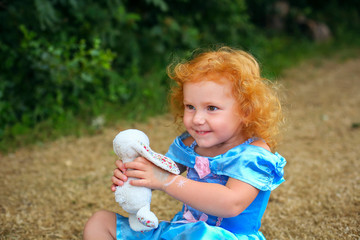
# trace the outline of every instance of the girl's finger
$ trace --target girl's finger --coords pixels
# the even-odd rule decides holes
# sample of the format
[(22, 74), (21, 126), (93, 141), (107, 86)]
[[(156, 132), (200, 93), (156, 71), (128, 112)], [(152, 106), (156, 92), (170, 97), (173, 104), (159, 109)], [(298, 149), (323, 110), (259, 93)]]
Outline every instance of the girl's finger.
[(128, 172), (127, 170), (126, 176), (129, 178), (130, 177), (142, 179), (145, 178), (145, 174), (144, 171), (134, 170), (129, 170)]
[(111, 180), (113, 184), (114, 185), (118, 186), (122, 186), (124, 183), (124, 181), (120, 180), (117, 178), (113, 176), (112, 176)]
[(118, 168), (123, 172), (127, 171), (126, 170), (126, 169), (123, 162), (121, 160), (117, 160), (116, 159), (115, 164), (117, 167)]
[(113, 170), (115, 171), (114, 172), (113, 176), (119, 179), (119, 180), (126, 181), (127, 181), (127, 176), (117, 168)]
[(140, 161), (134, 161), (126, 163), (124, 165), (126, 169), (132, 169), (143, 170), (144, 166), (145, 166), (144, 162)]
[(130, 185), (135, 186), (144, 187), (148, 187), (148, 183), (147, 180), (143, 179), (139, 179), (135, 180), (131, 180), (130, 182)]
[(138, 162), (147, 163), (148, 161), (146, 158), (142, 157), (138, 157), (134, 159), (133, 162)]

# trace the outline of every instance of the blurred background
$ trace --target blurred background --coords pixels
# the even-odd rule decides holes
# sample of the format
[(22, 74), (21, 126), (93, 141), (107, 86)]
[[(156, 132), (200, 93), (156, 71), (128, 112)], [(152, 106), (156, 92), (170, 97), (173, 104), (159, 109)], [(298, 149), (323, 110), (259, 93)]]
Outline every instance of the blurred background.
[[(282, 141), (278, 150), (287, 160), (285, 171), (285, 181), (271, 196), (261, 229), (267, 239), (343, 239), (360, 240), (360, 234), (360, 160), (360, 110), (360, 0), (300, 0), (294, 1), (274, 0), (83, 0), (0, 0), (0, 239), (81, 239), (83, 228), (88, 218), (100, 208), (125, 214), (114, 200), (110, 187), (110, 181), (117, 158), (112, 149), (112, 140), (121, 129), (134, 128), (147, 132), (153, 149), (164, 154), (178, 132), (168, 111), (167, 94), (171, 83), (166, 74), (166, 66), (190, 57), (198, 49), (210, 49), (225, 45), (248, 51), (259, 60), (264, 77), (280, 82), (284, 90), (284, 103), (287, 119)], [(152, 209), (161, 220), (171, 220), (174, 214), (181, 209), (181, 203), (160, 191), (153, 191)]]
[(121, 120), (132, 120), (139, 121), (151, 116), (167, 112), (167, 93), (170, 83), (166, 74), (166, 66), (174, 61), (191, 56), (194, 49), (203, 48), (207, 49), (225, 45), (249, 51), (260, 61), (265, 78), (275, 79), (287, 68), (294, 66), (304, 59), (330, 56), (338, 51), (360, 47), (360, 5), (358, 0), (331, 0), (327, 1), (315, 0), (286, 1), (282, 0), (211, 0), (205, 1), (191, 0), (104, 0), (100, 1), (82, 0), (0, 0), (0, 150), (5, 151), (37, 141), (43, 141), (65, 135), (80, 135), (100, 131), (103, 127)]

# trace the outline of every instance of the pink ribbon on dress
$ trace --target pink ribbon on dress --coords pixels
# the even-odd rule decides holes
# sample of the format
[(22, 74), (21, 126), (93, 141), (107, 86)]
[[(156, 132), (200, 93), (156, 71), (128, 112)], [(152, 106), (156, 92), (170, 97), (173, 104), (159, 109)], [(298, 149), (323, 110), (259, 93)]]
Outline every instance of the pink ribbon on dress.
[(183, 217), (186, 220), (174, 221), (170, 223), (193, 223), (201, 221), (206, 222), (208, 219), (208, 215), (207, 215), (204, 213), (203, 212), (199, 219), (200, 220), (196, 220), (195, 218), (189, 210), (188, 210), (184, 212)]
[[(189, 210), (188, 210), (184, 212), (183, 217), (185, 220), (174, 221), (170, 223), (193, 223), (201, 221), (206, 222), (208, 219), (208, 215), (207, 215), (204, 213), (203, 212), (199, 219), (200, 220), (196, 220), (192, 214)], [(218, 217), (216, 222), (216, 226), (220, 226), (223, 219), (223, 218)], [(164, 221), (167, 222), (169, 221)]]
[(204, 213), (202, 213), (202, 214), (199, 219), (200, 220), (196, 220), (190, 211), (189, 210), (187, 211), (183, 214), (183, 216), (186, 220), (186, 221), (190, 223), (192, 222), (196, 222), (201, 221), (206, 222), (208, 219), (208, 215), (207, 215)]
[(195, 160), (195, 165), (194, 169), (196, 170), (198, 174), (201, 179), (208, 175), (211, 171), (209, 166), (209, 162), (208, 158), (204, 157), (197, 156)]

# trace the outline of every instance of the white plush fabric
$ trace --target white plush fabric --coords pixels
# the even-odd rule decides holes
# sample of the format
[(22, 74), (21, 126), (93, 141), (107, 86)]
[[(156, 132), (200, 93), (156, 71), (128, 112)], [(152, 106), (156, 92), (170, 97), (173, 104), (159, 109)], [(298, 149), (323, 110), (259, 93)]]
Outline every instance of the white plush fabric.
[[(116, 186), (115, 199), (124, 210), (129, 213), (129, 219), (130, 227), (135, 231), (147, 231), (158, 227), (158, 220), (154, 213), (150, 211), (151, 195), (151, 189), (143, 187), (138, 187), (130, 185), (129, 183), (133, 178), (129, 178), (124, 184), (123, 186)], [(117, 155), (124, 163), (133, 161), (136, 158), (140, 156), (144, 157), (158, 166), (172, 173), (177, 174), (180, 172), (175, 163), (170, 159), (162, 155), (151, 150), (149, 144), (149, 140), (145, 133), (139, 130), (133, 129), (129, 129), (119, 133), (113, 140), (113, 145), (114, 151)]]

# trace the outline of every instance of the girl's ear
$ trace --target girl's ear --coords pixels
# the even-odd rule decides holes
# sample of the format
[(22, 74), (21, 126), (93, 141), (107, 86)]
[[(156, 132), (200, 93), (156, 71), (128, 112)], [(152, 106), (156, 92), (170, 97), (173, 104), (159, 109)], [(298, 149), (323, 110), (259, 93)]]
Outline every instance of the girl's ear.
[(249, 118), (245, 116), (243, 116), (242, 119), (242, 124), (244, 127), (248, 127), (249, 123)]
[(155, 152), (148, 146), (139, 140), (135, 145), (134, 147), (139, 154), (153, 163), (157, 166), (165, 170), (174, 174), (180, 174), (180, 171), (177, 166), (175, 162), (169, 158), (161, 154)]

